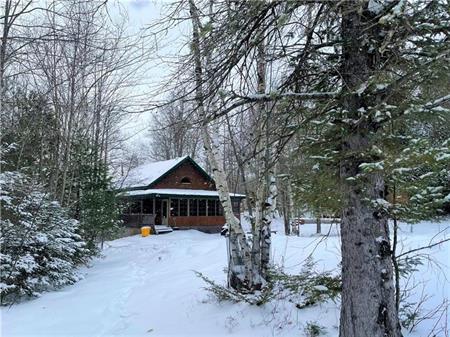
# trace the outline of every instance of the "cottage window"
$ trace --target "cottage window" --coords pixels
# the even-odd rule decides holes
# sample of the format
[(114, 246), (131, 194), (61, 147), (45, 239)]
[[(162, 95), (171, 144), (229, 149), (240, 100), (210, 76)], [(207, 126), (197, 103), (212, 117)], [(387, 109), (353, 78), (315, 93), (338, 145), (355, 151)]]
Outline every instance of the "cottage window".
[(216, 215), (219, 216), (223, 216), (224, 212), (223, 213), (223, 208), (221, 203), (220, 200), (216, 200)]
[(171, 213), (170, 211), (171, 216), (178, 216), (179, 214), (179, 199), (171, 199)]
[(179, 215), (182, 216), (187, 216), (188, 206), (188, 200), (186, 199), (180, 199), (179, 202)]
[(198, 200), (198, 215), (201, 216), (206, 216), (206, 200)]
[(153, 203), (154, 199), (144, 199), (143, 202), (143, 213), (146, 214), (153, 214)]
[(198, 200), (196, 199), (190, 199), (189, 202), (189, 215), (192, 216), (197, 216), (198, 214)]
[(155, 199), (155, 213), (161, 215), (161, 210), (162, 204), (161, 199)]
[(191, 184), (191, 179), (188, 177), (183, 177), (181, 180), (181, 184)]
[(215, 204), (215, 200), (208, 200), (208, 216), (215, 216), (216, 214)]

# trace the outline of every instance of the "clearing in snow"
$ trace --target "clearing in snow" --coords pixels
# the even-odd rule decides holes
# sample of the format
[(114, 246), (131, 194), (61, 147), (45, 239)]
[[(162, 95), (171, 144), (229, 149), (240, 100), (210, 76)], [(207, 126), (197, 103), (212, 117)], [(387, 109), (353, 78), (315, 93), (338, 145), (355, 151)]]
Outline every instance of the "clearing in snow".
[[(243, 304), (219, 303), (204, 290), (205, 283), (194, 275), (195, 270), (223, 285), (226, 280), (226, 239), (218, 234), (206, 234), (190, 230), (178, 231), (165, 235), (144, 237), (134, 236), (108, 242), (101, 258), (94, 260), (89, 268), (83, 268), (84, 279), (76, 284), (54, 292), (47, 292), (39, 298), (2, 309), (2, 336), (120, 336), (124, 335), (145, 336), (303, 336), (307, 322), (314, 322), (324, 327), (328, 336), (338, 336), (339, 303), (328, 302), (299, 311), (289, 300), (274, 301), (260, 307)], [(294, 273), (300, 270), (307, 256), (311, 252), (319, 270), (338, 270), (340, 251), (337, 225), (323, 225), (324, 233), (329, 233), (329, 237), (315, 235), (315, 224), (301, 225), (301, 237), (284, 236), (280, 220), (274, 222), (278, 234), (273, 235), (272, 255), (275, 263), (283, 266), (286, 272)], [(441, 268), (437, 268), (426, 261), (414, 275), (415, 282), (421, 282), (410, 301), (414, 302), (420, 298), (422, 293), (430, 295), (424, 307), (424, 313), (440, 304), (448, 297), (449, 281), (449, 243), (444, 243), (426, 251)], [(400, 225), (401, 249), (405, 251), (436, 242), (450, 234), (450, 221), (440, 223), (425, 222), (412, 226)], [(405, 336), (427, 336), (436, 320), (426, 320), (411, 333), (404, 331)], [(448, 318), (445, 313), (439, 324), (443, 324)]]

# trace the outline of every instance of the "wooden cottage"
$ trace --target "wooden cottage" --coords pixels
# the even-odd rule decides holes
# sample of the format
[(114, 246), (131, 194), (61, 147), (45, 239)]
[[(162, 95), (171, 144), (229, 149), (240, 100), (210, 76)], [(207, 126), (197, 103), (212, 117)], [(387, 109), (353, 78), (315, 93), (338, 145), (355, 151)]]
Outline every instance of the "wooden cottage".
[[(196, 229), (205, 232), (219, 232), (224, 224), (225, 220), (214, 181), (189, 155), (181, 158), (145, 164), (130, 171), (128, 175), (122, 179), (122, 188), (119, 196), (125, 203), (124, 212), (122, 217), (125, 225), (131, 229), (138, 229), (144, 225), (163, 225), (179, 229)], [(246, 196), (239, 194), (231, 194), (233, 212), (239, 217), (241, 200)]]

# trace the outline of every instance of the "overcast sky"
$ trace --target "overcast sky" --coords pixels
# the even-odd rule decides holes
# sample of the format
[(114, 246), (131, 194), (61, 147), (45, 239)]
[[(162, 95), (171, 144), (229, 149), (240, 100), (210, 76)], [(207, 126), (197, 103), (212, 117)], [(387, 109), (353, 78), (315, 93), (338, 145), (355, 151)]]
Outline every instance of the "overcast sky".
[[(157, 44), (161, 47), (154, 51), (154, 58), (149, 63), (145, 73), (145, 84), (142, 88), (133, 90), (141, 90), (149, 93), (148, 100), (156, 100), (164, 98), (157, 94), (161, 91), (155, 90), (169, 75), (171, 71), (170, 65), (164, 62), (174, 56), (177, 56), (185, 42), (183, 36), (187, 34), (184, 26), (172, 30), (165, 39)], [(128, 17), (129, 33), (138, 33), (145, 29), (150, 25), (160, 20), (166, 15), (168, 7), (174, 1), (138, 0), (118, 0), (108, 3), (111, 16), (118, 16), (125, 13)], [(146, 134), (150, 125), (151, 113), (144, 113), (137, 115), (131, 116), (130, 120), (122, 129), (125, 135), (132, 137), (130, 141), (133, 143), (140, 143), (140, 138)]]

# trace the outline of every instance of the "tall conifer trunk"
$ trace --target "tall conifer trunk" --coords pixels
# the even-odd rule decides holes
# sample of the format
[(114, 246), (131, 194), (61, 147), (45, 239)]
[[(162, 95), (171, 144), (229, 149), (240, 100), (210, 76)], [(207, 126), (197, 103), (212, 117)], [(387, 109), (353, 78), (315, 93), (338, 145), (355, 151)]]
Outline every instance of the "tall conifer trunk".
[[(342, 245), (342, 301), (340, 321), (340, 337), (399, 337), (401, 334), (395, 302), (395, 296), (387, 216), (377, 211), (373, 201), (384, 197), (384, 181), (381, 173), (367, 173), (359, 183), (346, 179), (362, 173), (359, 166), (364, 160), (365, 155), (371, 147), (371, 134), (377, 130), (367, 117), (355, 126), (349, 126), (343, 134), (341, 148), (343, 157), (340, 173), (343, 185), (344, 206), (341, 225)], [(342, 11), (343, 65), (341, 71), (343, 78), (343, 109), (348, 118), (358, 120), (362, 111), (370, 104), (367, 97), (356, 92), (371, 76), (377, 65), (377, 52), (370, 51), (367, 44), (372, 35), (370, 31), (370, 20), (374, 19), (362, 7), (367, 6), (367, 2), (349, 1), (342, 2)]]

